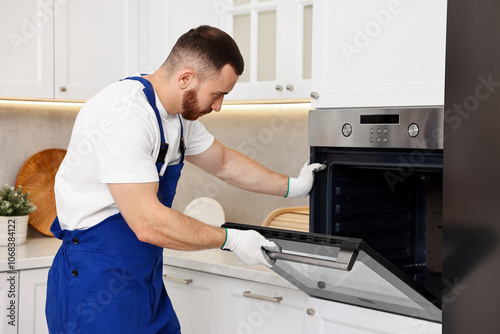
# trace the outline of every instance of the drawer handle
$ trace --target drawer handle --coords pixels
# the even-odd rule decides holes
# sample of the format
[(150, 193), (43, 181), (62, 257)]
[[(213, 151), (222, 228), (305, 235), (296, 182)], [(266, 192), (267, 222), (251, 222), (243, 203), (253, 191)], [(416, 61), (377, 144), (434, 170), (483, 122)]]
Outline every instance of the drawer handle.
[(272, 297), (255, 294), (254, 294), (249, 291), (245, 291), (244, 293), (243, 291), (243, 296), (246, 297), (255, 299), (268, 301), (272, 302), (279, 303), (283, 300), (283, 297)]
[(191, 284), (194, 281), (191, 279), (182, 279), (166, 276), (168, 275), (163, 275), (163, 278), (167, 280), (181, 283), (187, 285)]

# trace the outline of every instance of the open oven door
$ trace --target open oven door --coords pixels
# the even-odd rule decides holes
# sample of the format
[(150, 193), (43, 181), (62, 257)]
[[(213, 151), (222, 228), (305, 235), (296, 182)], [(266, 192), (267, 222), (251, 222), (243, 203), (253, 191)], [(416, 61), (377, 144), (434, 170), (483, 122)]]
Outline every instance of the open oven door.
[(271, 269), (309, 295), (318, 298), (350, 304), (440, 323), (442, 316), (441, 307), (437, 298), (416, 283), (398, 268), (367, 245), (363, 240), (359, 239), (290, 231), (272, 228), (232, 223), (226, 223), (222, 227), (246, 230), (250, 229), (258, 231), (266, 238), (275, 242), (282, 248), (282, 253), (267, 253), (277, 261)]

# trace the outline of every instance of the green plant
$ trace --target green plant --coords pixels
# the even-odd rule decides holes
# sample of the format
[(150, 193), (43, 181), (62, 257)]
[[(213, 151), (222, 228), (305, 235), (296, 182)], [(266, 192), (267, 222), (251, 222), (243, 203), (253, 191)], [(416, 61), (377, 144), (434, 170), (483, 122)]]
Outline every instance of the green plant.
[(24, 193), (20, 185), (17, 190), (15, 188), (8, 185), (5, 185), (0, 191), (0, 216), (22, 216), (27, 215), (36, 211), (37, 207), (33, 204), (29, 198), (29, 192)]

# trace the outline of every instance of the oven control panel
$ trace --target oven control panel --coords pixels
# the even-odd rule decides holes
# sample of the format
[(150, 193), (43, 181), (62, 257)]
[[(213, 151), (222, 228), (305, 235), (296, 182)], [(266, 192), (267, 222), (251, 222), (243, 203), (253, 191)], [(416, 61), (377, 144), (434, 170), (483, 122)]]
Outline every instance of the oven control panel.
[(311, 110), (309, 114), (309, 146), (344, 147), (356, 147), (365, 148), (370, 147), (403, 148), (443, 149), (443, 140), (444, 112), (443, 108), (397, 108), (377, 109), (373, 108), (361, 109), (323, 109)]

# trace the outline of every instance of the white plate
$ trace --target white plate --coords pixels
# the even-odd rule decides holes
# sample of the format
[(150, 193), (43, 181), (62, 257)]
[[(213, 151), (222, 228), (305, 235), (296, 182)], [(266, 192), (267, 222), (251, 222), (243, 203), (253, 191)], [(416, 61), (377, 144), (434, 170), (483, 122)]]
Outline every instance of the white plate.
[(225, 223), (225, 216), (224, 211), (220, 203), (215, 200), (211, 198), (205, 197), (200, 197), (192, 200), (186, 207), (183, 213), (198, 220), (210, 225), (219, 227)]

